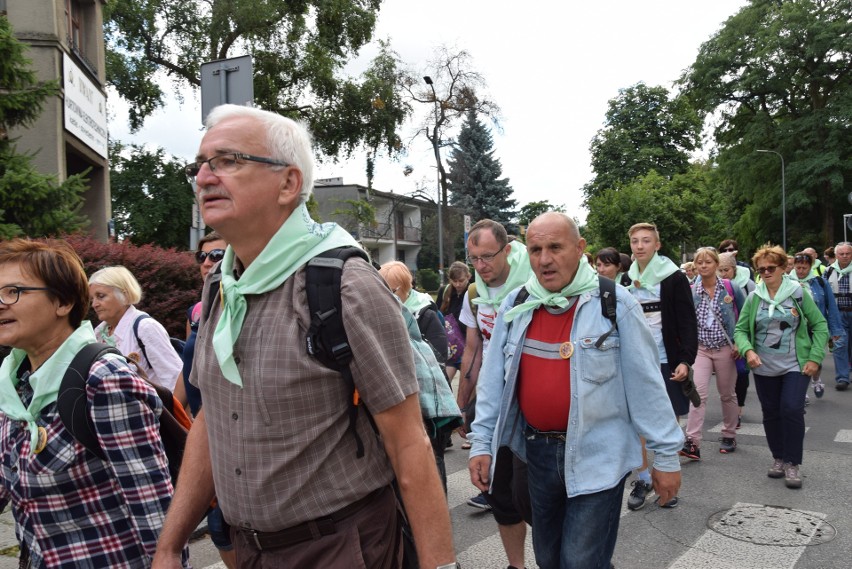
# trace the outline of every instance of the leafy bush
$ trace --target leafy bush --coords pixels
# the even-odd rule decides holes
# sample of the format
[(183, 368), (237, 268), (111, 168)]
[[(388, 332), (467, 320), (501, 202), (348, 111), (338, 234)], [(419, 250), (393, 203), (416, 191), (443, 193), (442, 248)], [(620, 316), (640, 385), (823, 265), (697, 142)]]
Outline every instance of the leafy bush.
[[(85, 235), (72, 235), (65, 238), (82, 259), (87, 275), (107, 266), (123, 265), (134, 275), (141, 285), (143, 296), (137, 308), (148, 313), (165, 327), (170, 336), (184, 338), (186, 334), (186, 312), (188, 307), (199, 300), (202, 283), (198, 266), (190, 253), (148, 245), (136, 246), (127, 242), (121, 243), (104, 243)], [(96, 326), (99, 322), (91, 311), (89, 317)]]
[(425, 291), (437, 291), (440, 286), (439, 277), (437, 272), (431, 269), (419, 269), (416, 273), (416, 279), (417, 287)]

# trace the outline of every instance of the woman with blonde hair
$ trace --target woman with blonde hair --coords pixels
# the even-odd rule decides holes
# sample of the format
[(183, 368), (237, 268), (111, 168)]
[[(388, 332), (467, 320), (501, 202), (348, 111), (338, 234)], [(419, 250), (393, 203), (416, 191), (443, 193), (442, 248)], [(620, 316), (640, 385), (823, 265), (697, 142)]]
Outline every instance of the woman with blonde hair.
[(717, 278), (719, 256), (715, 249), (707, 247), (698, 249), (693, 260), (698, 277), (692, 285), (692, 294), (696, 312), (698, 328), (698, 351), (694, 365), (694, 382), (702, 401), (698, 407), (691, 405), (688, 416), (686, 432), (687, 439), (680, 454), (694, 460), (699, 460), (706, 406), (711, 375), (715, 373), (717, 388), (722, 403), (723, 421), (722, 437), (719, 450), (723, 455), (736, 451), (736, 428), (738, 417), (738, 410), (735, 393), (737, 373), (735, 359), (738, 355), (737, 347), (732, 340), (737, 319), (745, 299), (741, 289), (729, 280)]
[[(141, 369), (149, 381), (173, 391), (179, 386), (179, 391), (183, 391), (183, 381), (178, 382), (182, 371), (182, 360), (171, 344), (169, 336), (164, 327), (148, 314), (137, 309), (134, 305), (142, 300), (142, 291), (138, 281), (128, 269), (122, 266), (113, 266), (97, 270), (89, 279), (89, 289), (92, 307), (101, 322), (94, 330), (98, 341), (114, 346)], [(185, 395), (180, 400), (185, 403)]]
[(805, 397), (813, 375), (817, 374), (824, 355), (829, 332), (827, 324), (811, 295), (785, 273), (787, 257), (783, 249), (777, 246), (766, 245), (756, 252), (751, 261), (762, 280), (746, 301), (735, 329), (735, 342), (745, 356), (749, 366), (754, 372), (756, 389), (762, 408), (764, 429), (773, 460), (767, 475), (772, 478), (785, 478), (786, 487), (799, 489), (802, 485), (800, 471), (803, 455), (803, 441), (805, 434)]

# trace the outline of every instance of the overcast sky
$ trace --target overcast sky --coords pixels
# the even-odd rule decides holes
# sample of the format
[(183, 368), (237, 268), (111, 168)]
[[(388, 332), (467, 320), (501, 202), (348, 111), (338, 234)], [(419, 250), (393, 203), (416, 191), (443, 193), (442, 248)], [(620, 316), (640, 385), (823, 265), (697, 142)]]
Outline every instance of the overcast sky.
[[(565, 205), (567, 213), (584, 220), (581, 188), (592, 177), (588, 144), (603, 124), (608, 100), (617, 96), (618, 90), (640, 82), (672, 89), (674, 80), (693, 62), (701, 45), (747, 2), (743, 0), (598, 0), (594, 2), (522, 2), (468, 0), (413, 2), (409, 0), (386, 0), (382, 6), (374, 38), (389, 39), (405, 64), (419, 75), (434, 74), (426, 67), (438, 45), (467, 50), (472, 55), (474, 68), (487, 80), (487, 95), (501, 107), (502, 132), (494, 132), (494, 147), (519, 204), (542, 200)], [(112, 91), (110, 136), (121, 141), (163, 146), (169, 153), (188, 161), (194, 156), (201, 138), (199, 97), (188, 94), (183, 105), (173, 102), (147, 120), (143, 129), (131, 136), (127, 128), (126, 106)], [(413, 141), (407, 155), (395, 161), (383, 160), (377, 165), (374, 186), (378, 190), (410, 193), (420, 185), (436, 188), (434, 158), (429, 142), (421, 137)], [(317, 177), (343, 177), (346, 183), (367, 184), (363, 156), (343, 162), (320, 164)], [(376, 53), (374, 45), (363, 48), (361, 58), (348, 67), (356, 75)], [(406, 141), (415, 130), (416, 119), (402, 135)], [(407, 164), (415, 169), (408, 178), (401, 172)], [(433, 110), (426, 106), (415, 110), (419, 117)]]

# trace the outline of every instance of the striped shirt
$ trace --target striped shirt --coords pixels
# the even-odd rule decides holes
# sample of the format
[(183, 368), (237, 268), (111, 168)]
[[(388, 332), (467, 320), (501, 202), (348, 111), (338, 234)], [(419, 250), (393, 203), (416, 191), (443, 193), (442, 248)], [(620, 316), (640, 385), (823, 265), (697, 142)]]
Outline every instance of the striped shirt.
[[(98, 439), (107, 456), (106, 461), (97, 458), (74, 439), (64, 426), (53, 403), (44, 409), (38, 422), (47, 432), (47, 446), (38, 454), (32, 452), (29, 432), (23, 424), (0, 413), (0, 510), (10, 504), (16, 523), (16, 537), (30, 557), (33, 568), (142, 568), (150, 566), (159, 533), (173, 493), (166, 456), (160, 438), (158, 418), (163, 406), (152, 388), (131, 371), (121, 357), (109, 355), (94, 363), (87, 381), (87, 396)], [(18, 390), (25, 407), (32, 400), (33, 390), (23, 373)]]

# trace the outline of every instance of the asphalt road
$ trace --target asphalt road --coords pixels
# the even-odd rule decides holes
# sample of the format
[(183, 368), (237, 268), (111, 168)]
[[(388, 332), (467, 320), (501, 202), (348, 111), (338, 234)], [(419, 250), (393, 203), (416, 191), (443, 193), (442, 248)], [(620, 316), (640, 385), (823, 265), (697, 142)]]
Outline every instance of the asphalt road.
[[(684, 461), (679, 507), (661, 510), (650, 497), (644, 509), (633, 513), (624, 507), (614, 562), (619, 569), (847, 569), (852, 568), (852, 497), (852, 390), (840, 393), (833, 388), (833, 363), (827, 357), (823, 377), (828, 379), (825, 397), (817, 401), (812, 394), (806, 417), (805, 458), (802, 466), (803, 488), (799, 490), (786, 489), (783, 480), (769, 479), (765, 473), (772, 461), (765, 441), (757, 398), (752, 385), (748, 397), (736, 452), (726, 456), (717, 452), (721, 417), (718, 397), (713, 397), (715, 386), (710, 387), (701, 462)], [(507, 564), (492, 515), (465, 505), (468, 498), (476, 494), (467, 475), (467, 453), (461, 450), (459, 438), (446, 456), (449, 479), (448, 501), (451, 512), (457, 556), (465, 568), (503, 569)], [(197, 568), (220, 569), (218, 554), (206, 536), (191, 543), (193, 565)], [(0, 569), (13, 569), (18, 566), (13, 556), (0, 556)], [(0, 520), (0, 535), (11, 533), (7, 513)], [(527, 568), (536, 568), (528, 538)]]

